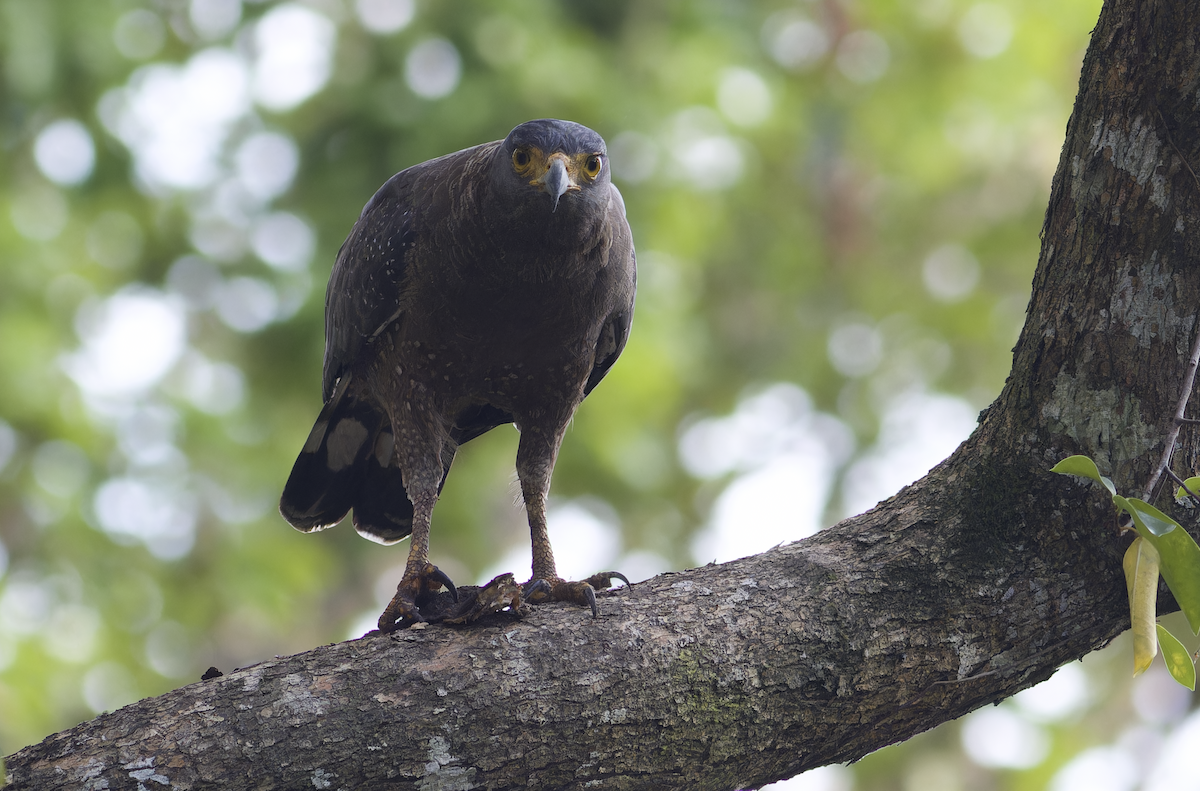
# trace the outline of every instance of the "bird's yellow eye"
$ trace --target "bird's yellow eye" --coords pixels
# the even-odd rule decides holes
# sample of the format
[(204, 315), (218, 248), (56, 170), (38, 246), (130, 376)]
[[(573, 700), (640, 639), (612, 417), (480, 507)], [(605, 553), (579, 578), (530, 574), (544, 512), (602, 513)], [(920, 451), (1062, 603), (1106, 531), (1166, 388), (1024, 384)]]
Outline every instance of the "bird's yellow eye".
[(523, 148), (519, 148), (514, 151), (512, 155), (512, 160), (514, 167), (517, 171), (522, 171), (529, 167), (532, 158), (529, 152)]
[(586, 159), (584, 166), (584, 173), (590, 178), (595, 178), (600, 172), (602, 165), (602, 156), (598, 154), (592, 154)]

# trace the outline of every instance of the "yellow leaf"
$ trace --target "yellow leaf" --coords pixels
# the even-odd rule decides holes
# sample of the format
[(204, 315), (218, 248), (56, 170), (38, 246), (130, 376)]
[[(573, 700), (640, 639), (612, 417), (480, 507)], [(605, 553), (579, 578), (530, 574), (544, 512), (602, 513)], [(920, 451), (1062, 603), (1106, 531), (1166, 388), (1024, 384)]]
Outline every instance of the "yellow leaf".
[(1129, 599), (1134, 651), (1134, 676), (1141, 674), (1149, 667), (1158, 650), (1156, 623), (1156, 601), (1159, 573), (1159, 554), (1153, 545), (1139, 536), (1131, 544), (1124, 557), (1123, 563)]
[(1176, 681), (1190, 690), (1195, 691), (1196, 672), (1193, 661), (1187, 650), (1178, 639), (1159, 624), (1157, 630), (1158, 641), (1163, 653), (1164, 660), (1172, 676)]

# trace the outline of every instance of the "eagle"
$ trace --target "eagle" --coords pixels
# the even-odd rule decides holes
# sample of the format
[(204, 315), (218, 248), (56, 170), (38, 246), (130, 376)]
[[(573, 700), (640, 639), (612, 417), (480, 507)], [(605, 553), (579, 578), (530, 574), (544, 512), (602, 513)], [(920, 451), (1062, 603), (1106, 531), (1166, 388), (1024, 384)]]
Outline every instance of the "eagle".
[[(394, 597), (378, 621), (384, 633), (432, 619), (432, 603), (444, 586), (455, 603), (460, 595), (450, 578), (429, 561), (428, 544), (432, 512), (459, 446), (495, 428), (512, 422), (521, 434), (515, 464), (531, 534), (533, 574), (527, 583), (494, 592), (505, 605), (563, 600), (597, 609), (594, 592), (625, 576), (605, 571), (579, 582), (559, 578), (547, 530), (546, 502), (559, 447), (576, 409), (616, 362), (629, 337), (636, 287), (636, 259), (622, 195), (613, 184), (605, 142), (595, 131), (574, 122), (541, 118), (518, 125), (504, 138), (411, 166), (390, 178), (366, 204), (336, 258), (326, 291), (323, 406), (284, 487), (279, 511), (292, 526), (307, 533), (337, 525), (351, 510), (354, 528), (364, 537), (388, 545), (411, 535), (407, 564)], [(461, 620), (480, 610), (477, 602), (457, 610)]]

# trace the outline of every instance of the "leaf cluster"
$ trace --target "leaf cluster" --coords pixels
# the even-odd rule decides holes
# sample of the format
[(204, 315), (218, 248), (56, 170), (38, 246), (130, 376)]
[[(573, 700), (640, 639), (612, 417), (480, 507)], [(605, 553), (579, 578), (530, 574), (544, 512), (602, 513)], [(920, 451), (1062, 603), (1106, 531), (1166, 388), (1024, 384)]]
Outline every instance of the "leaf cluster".
[[(1141, 499), (1118, 495), (1111, 479), (1101, 475), (1094, 461), (1087, 456), (1075, 455), (1062, 460), (1050, 470), (1055, 473), (1084, 477), (1102, 485), (1109, 492), (1118, 511), (1128, 516), (1137, 534), (1124, 555), (1123, 564), (1129, 601), (1134, 651), (1134, 677), (1148, 669), (1161, 646), (1164, 660), (1173, 678), (1190, 690), (1194, 690), (1196, 679), (1195, 663), (1182, 642), (1156, 621), (1158, 582), (1160, 573), (1185, 615), (1194, 634), (1200, 634), (1200, 546), (1177, 521)], [(1200, 478), (1190, 478), (1178, 491), (1178, 497), (1200, 482)]]

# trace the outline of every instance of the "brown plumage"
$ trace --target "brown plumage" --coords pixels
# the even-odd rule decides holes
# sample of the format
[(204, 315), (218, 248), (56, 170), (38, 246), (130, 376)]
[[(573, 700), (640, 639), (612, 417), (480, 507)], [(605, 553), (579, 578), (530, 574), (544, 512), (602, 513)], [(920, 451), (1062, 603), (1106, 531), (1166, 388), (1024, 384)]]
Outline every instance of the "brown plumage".
[(355, 528), (366, 537), (389, 544), (413, 535), (407, 566), (396, 595), (378, 624), (385, 632), (425, 619), (420, 608), (449, 579), (428, 561), (430, 516), (459, 444), (512, 421), (521, 432), (516, 465), (531, 530), (534, 572), (523, 593), (533, 600), (560, 599), (595, 605), (593, 587), (607, 587), (609, 572), (576, 584), (559, 579), (546, 531), (545, 502), (555, 461), (565, 430), (578, 405), (607, 372), (625, 346), (632, 316), (635, 285), (635, 255), (620, 193), (611, 183), (604, 141), (590, 129), (567, 121), (537, 120), (515, 127), (505, 140), (484, 144), (411, 167), (393, 176), (367, 204), (338, 255), (327, 289), (323, 408), (285, 486), (280, 511), (297, 530), (310, 531), (331, 527), (352, 510)]

